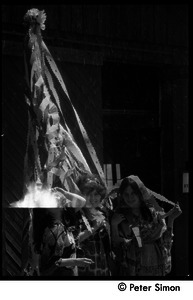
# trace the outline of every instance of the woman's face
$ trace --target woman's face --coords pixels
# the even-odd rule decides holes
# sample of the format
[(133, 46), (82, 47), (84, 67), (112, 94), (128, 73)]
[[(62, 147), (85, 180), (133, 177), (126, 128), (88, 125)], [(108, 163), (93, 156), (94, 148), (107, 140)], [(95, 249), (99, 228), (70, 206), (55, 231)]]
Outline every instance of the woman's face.
[(138, 195), (135, 194), (131, 186), (128, 186), (124, 191), (122, 195), (122, 197), (126, 205), (131, 208), (139, 208), (140, 206), (140, 200), (138, 196)]
[(93, 207), (98, 207), (100, 204), (101, 200), (101, 196), (102, 195), (98, 194), (95, 190), (91, 192), (87, 195), (86, 195), (85, 199), (86, 197), (86, 206), (90, 206), (91, 205)]

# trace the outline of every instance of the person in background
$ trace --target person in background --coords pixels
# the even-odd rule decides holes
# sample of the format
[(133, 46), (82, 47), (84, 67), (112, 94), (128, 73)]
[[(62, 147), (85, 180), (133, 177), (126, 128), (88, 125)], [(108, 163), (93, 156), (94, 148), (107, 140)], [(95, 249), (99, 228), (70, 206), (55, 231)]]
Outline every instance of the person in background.
[[(120, 186), (118, 194), (119, 199), (119, 203), (111, 219), (111, 226), (113, 250), (116, 256), (117, 275), (136, 276), (166, 276), (171, 270), (171, 252), (173, 233), (173, 228), (174, 220), (181, 214), (181, 210), (178, 204), (177, 204), (166, 214), (156, 201), (151, 191), (145, 187), (143, 183), (138, 176), (131, 175), (123, 179)], [(168, 218), (167, 225), (165, 220), (166, 216)]]
[(101, 201), (105, 198), (107, 191), (105, 186), (98, 176), (88, 173), (80, 176), (76, 183), (82, 195), (86, 200), (86, 205), (81, 210), (81, 216), (84, 221), (80, 225), (80, 231), (77, 237), (77, 243), (82, 255), (93, 260), (95, 264), (88, 265), (83, 268), (79, 268), (79, 276), (110, 276), (110, 271), (108, 263), (111, 249), (110, 242), (110, 226), (108, 220), (108, 216), (104, 206), (102, 205)]
[[(53, 208), (37, 208), (33, 209), (33, 234), (34, 252), (39, 256), (38, 267), (38, 275), (43, 276), (78, 276), (78, 267), (93, 264), (92, 260), (87, 258), (77, 258), (76, 253), (76, 245), (74, 236), (75, 224), (76, 226), (75, 217), (76, 214), (74, 206), (78, 209), (85, 205), (86, 201), (83, 197), (65, 191), (60, 188), (54, 188), (53, 192), (59, 201), (59, 207)], [(72, 201), (67, 201), (66, 197), (71, 198)], [(75, 205), (70, 205), (74, 201)]]

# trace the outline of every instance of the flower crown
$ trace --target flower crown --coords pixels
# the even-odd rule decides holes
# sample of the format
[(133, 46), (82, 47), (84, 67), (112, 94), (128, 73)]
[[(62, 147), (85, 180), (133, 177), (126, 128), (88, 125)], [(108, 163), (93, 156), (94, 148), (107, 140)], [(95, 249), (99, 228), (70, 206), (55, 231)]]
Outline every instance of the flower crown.
[(24, 20), (26, 24), (31, 26), (32, 25), (39, 24), (41, 29), (41, 30), (45, 30), (45, 25), (44, 23), (46, 19), (46, 15), (44, 11), (45, 10), (40, 11), (37, 9), (33, 8), (33, 9), (28, 10), (24, 17)]

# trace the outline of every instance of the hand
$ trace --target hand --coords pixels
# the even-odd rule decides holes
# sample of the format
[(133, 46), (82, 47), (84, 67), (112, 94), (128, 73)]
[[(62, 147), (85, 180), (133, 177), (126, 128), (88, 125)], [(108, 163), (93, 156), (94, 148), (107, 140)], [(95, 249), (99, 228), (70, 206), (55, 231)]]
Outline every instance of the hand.
[(108, 223), (105, 219), (103, 222), (104, 229), (105, 227), (107, 231), (110, 231), (110, 226), (109, 221)]
[(170, 220), (173, 220), (177, 218), (182, 212), (182, 210), (180, 208), (179, 204), (177, 203), (171, 211), (170, 215), (169, 216)]
[(127, 246), (131, 244), (132, 240), (131, 238), (129, 239), (123, 238), (125, 245), (127, 245)]
[(76, 258), (75, 265), (79, 267), (85, 267), (91, 264), (94, 264), (94, 261), (92, 259), (86, 258)]
[(102, 226), (106, 227), (107, 225), (107, 221), (104, 219), (102, 222)]
[(92, 228), (92, 233), (93, 233), (103, 226), (103, 222), (97, 222)]
[(116, 225), (116, 226), (122, 222), (125, 218), (122, 214), (119, 214), (115, 213), (112, 218), (111, 223), (112, 221), (112, 225)]

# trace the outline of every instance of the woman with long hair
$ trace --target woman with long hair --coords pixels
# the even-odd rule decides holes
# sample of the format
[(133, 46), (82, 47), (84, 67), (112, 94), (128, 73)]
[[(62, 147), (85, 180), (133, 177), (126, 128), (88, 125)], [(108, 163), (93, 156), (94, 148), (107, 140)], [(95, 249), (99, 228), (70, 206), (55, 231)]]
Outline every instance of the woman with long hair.
[[(160, 207), (156, 201), (152, 191), (146, 188), (138, 176), (131, 175), (123, 179), (118, 192), (119, 204), (116, 209), (111, 220), (112, 242), (114, 252), (116, 256), (117, 268), (118, 275), (137, 276), (164, 276), (171, 271), (171, 251), (173, 232), (173, 222), (181, 213), (179, 205), (175, 205), (173, 209), (171, 209), (169, 213), (165, 214), (164, 210)], [(165, 219), (168, 215), (168, 221), (166, 225)]]

